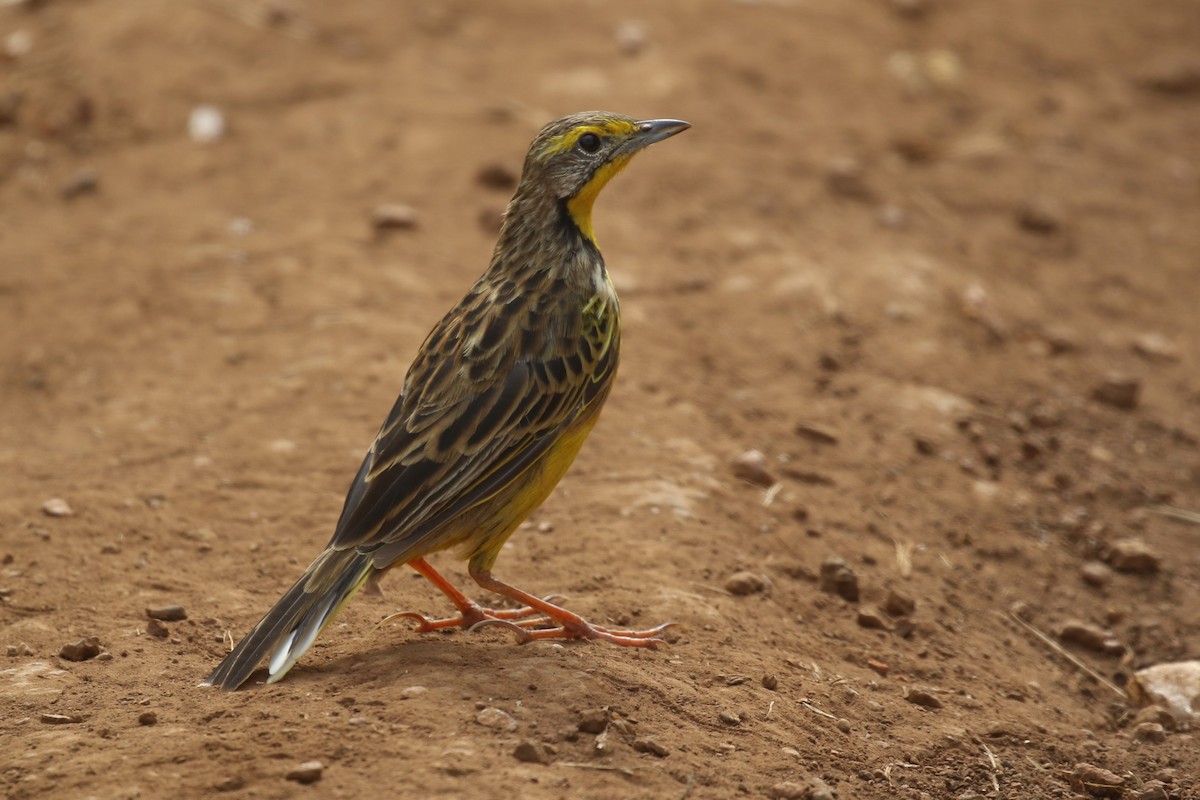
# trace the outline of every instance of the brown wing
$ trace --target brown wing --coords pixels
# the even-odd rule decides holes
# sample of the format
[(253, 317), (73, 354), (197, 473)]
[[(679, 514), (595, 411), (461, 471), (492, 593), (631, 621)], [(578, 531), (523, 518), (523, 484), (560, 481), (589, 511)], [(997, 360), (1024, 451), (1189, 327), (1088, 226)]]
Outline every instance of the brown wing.
[(521, 353), (525, 326), (546, 320), (522, 321), (503, 337), (471, 325), (469, 317), (451, 315), (430, 335), (406, 382), (405, 393), (398, 399), (353, 481), (331, 544), (334, 548), (372, 551), (385, 544), (417, 540), (497, 492), (545, 454), (589, 403), (602, 400), (618, 355), (615, 347), (596, 347), (583, 321), (574, 322), (574, 335), (558, 346), (534, 348), (537, 354)]

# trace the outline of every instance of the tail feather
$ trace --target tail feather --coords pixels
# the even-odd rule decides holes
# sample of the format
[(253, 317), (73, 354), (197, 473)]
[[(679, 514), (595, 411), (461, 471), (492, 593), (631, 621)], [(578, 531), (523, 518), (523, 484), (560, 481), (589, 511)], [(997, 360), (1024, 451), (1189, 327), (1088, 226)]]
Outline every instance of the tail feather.
[(270, 653), (268, 684), (280, 680), (310, 647), (319, 634), (363, 585), (375, 570), (371, 555), (348, 551), (327, 550), (319, 558), (201, 684), (234, 691), (245, 682)]

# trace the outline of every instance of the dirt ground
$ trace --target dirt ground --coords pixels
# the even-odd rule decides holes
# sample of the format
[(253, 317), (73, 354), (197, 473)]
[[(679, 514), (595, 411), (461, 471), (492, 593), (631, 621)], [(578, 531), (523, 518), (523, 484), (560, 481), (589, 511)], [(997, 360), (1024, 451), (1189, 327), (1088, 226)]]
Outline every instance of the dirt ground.
[[(0, 778), (6, 797), (248, 797), (661, 798), (911, 798), (1200, 797), (1200, 750), (1187, 727), (1143, 737), (1121, 688), (1132, 669), (1200, 655), (1200, 527), (1162, 512), (1200, 507), (1200, 16), (1189, 0), (1010, 0), (867, 0), (311, 3), (26, 0), (0, 7), (0, 642)], [(425, 333), (485, 267), (508, 191), (502, 184), (543, 122), (587, 108), (690, 120), (695, 128), (640, 157), (597, 203), (596, 228), (623, 303), (625, 363), (601, 423), (559, 489), (505, 548), (496, 574), (604, 622), (680, 622), (671, 646), (652, 653), (584, 643), (517, 645), (502, 631), (424, 635), (378, 620), (393, 610), (448, 611), (436, 589), (402, 568), (352, 604), (284, 682), (226, 694), (195, 686), (325, 545), (347, 486)], [(189, 136), (189, 114), (203, 104), (220, 110), (226, 130), (212, 142)], [(415, 209), (412, 228), (375, 232), (371, 211), (387, 203)], [(1114, 772), (1122, 787), (1081, 786), (1079, 762)], [(96, 636), (101, 656), (71, 662), (60, 648)], [(183, 605), (188, 619), (151, 625), (145, 609)], [(312, 759), (324, 767), (308, 787), (286, 775)], [(446, 556), (434, 562), (466, 585), (463, 565)], [(756, 470), (733, 467), (751, 449), (765, 455)]]

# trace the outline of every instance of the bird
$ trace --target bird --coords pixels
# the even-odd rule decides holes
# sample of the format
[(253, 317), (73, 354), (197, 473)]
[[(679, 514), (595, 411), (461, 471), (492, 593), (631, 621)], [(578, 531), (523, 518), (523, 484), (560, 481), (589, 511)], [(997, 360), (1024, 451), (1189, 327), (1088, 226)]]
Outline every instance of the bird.
[[(384, 619), (412, 619), (418, 632), (497, 625), (512, 630), (520, 643), (544, 639), (600, 640), (623, 646), (655, 648), (672, 622), (645, 630), (619, 630), (596, 625), (556, 603), (557, 596), (539, 597), (497, 579), (491, 571), (506, 540), (553, 491), (592, 430), (613, 385), (619, 360), (621, 325), (618, 297), (595, 238), (591, 213), (598, 194), (640, 151), (691, 127), (678, 119), (638, 119), (610, 112), (591, 111), (569, 115), (546, 124), (531, 143), (487, 269), (425, 339), (406, 374), (399, 394), (351, 483), (331, 540), (297, 581), (200, 685), (235, 691), (267, 660), (267, 684), (282, 680), (351, 597), (390, 568), (407, 564), (445, 594), (458, 613), (441, 620), (407, 610)], [(518, 603), (518, 608), (488, 609), (469, 597), (433, 568), (426, 556), (447, 549), (466, 561), (469, 575), (479, 587)]]

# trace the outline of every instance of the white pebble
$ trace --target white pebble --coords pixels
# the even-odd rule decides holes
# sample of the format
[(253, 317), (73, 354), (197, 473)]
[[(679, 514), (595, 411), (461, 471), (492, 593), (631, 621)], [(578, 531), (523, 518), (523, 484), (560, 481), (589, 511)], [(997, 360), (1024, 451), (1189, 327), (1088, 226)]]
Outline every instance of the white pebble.
[(194, 141), (200, 143), (210, 143), (222, 138), (225, 133), (225, 119), (221, 111), (212, 105), (201, 105), (192, 109), (188, 121), (188, 130), (190, 138)]

